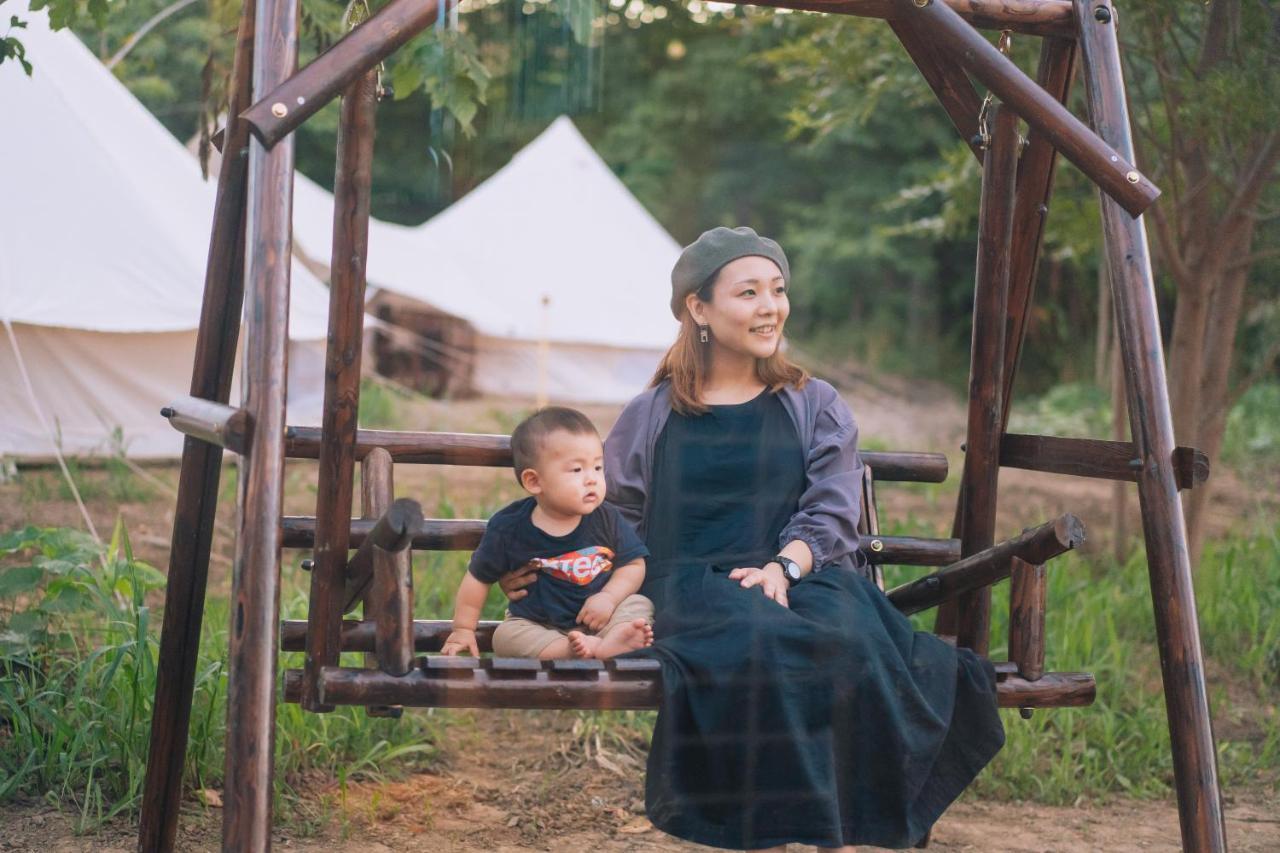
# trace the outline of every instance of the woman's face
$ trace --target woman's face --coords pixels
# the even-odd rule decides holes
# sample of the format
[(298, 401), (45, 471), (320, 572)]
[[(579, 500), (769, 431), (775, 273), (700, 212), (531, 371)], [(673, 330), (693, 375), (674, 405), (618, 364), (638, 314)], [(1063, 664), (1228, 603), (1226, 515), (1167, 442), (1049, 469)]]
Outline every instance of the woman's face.
[(688, 296), (687, 303), (697, 324), (709, 326), (712, 343), (728, 350), (762, 359), (772, 356), (778, 348), (789, 311), (786, 283), (778, 265), (770, 259), (759, 256), (748, 256), (734, 260), (721, 269), (712, 288), (711, 302), (703, 302), (694, 295)]

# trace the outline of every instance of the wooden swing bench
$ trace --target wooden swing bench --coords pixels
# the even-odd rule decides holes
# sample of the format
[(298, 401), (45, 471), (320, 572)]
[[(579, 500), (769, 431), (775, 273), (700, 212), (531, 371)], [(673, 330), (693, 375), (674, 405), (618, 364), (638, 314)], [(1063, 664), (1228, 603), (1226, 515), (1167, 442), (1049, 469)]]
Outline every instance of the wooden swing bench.
[[(509, 436), (361, 430), (356, 435), (352, 454), (362, 463), (363, 518), (351, 520), (348, 544), (354, 551), (346, 563), (339, 589), (313, 588), (313, 595), (339, 594), (344, 614), (363, 606), (362, 621), (343, 620), (340, 631), (340, 651), (370, 654), (371, 668), (329, 666), (285, 672), (285, 701), (310, 702), (315, 711), (339, 705), (363, 705), (383, 717), (395, 706), (548, 709), (640, 709), (657, 707), (660, 667), (655, 660), (607, 661), (450, 657), (416, 654), (438, 652), (451, 629), (449, 620), (413, 620), (411, 551), (466, 551), (475, 549), (486, 526), (482, 519), (423, 519), (416, 501), (392, 499), (394, 462), (510, 468)], [(937, 453), (862, 452), (865, 469), (860, 527), (864, 553), (882, 590), (884, 565), (944, 566), (939, 570), (887, 592), (890, 599), (905, 614), (918, 613), (1012, 576), (1009, 661), (995, 663), (999, 704), (1024, 709), (1088, 705), (1093, 701), (1096, 685), (1091, 674), (1044, 672), (1045, 562), (1084, 541), (1083, 525), (1068, 514), (962, 560), (960, 540), (880, 535), (875, 481), (943, 482), (949, 472), (946, 457)], [(174, 427), (221, 445), (239, 445), (238, 410), (187, 397), (165, 409)], [(285, 435), (286, 457), (320, 459), (323, 436), (320, 428), (289, 427)], [(314, 549), (317, 541), (317, 517), (286, 517), (282, 520), (284, 548)], [(280, 637), (281, 651), (307, 652), (308, 621), (284, 621)], [(482, 653), (490, 652), (495, 622), (481, 622), (476, 635)]]
[[(139, 842), (141, 851), (173, 850), (182, 800), (183, 770), (223, 449), (242, 455), (228, 665), (223, 850), (256, 851), (270, 848), (277, 651), (305, 651), (304, 668), (284, 673), (285, 698), (317, 712), (361, 704), (377, 715), (397, 714), (399, 706), (623, 709), (654, 707), (661, 673), (652, 661), (552, 661), (437, 656), (448, 625), (412, 619), (412, 550), (473, 550), (484, 528), (481, 520), (423, 520), (417, 503), (394, 499), (393, 464), (510, 465), (507, 436), (358, 431), (357, 420), (378, 63), (433, 22), (449, 0), (392, 0), (308, 65), (297, 70), (298, 4), (281, 0), (243, 0), (190, 394), (164, 411), (186, 438), (178, 489)], [(1193, 851), (1226, 851), (1225, 829), (1186, 537), (1178, 492), (1208, 475), (1203, 454), (1175, 446), (1152, 269), (1141, 215), (1161, 192), (1135, 164), (1112, 2), (1101, 0), (756, 0), (764, 5), (885, 19), (982, 167), (965, 458), (952, 537), (944, 540), (881, 535), (874, 490), (879, 481), (943, 482), (947, 461), (940, 454), (864, 453), (862, 544), (883, 589), (880, 567), (899, 564), (937, 569), (886, 594), (906, 614), (939, 607), (935, 632), (985, 656), (989, 649), (991, 584), (1011, 578), (1009, 660), (997, 663), (999, 704), (1023, 709), (1089, 705), (1096, 689), (1090, 674), (1044, 672), (1045, 563), (1083, 540), (1082, 524), (1069, 514), (997, 544), (995, 537), (998, 471), (1005, 467), (1135, 482), (1139, 495), (1184, 847)], [(1098, 186), (1106, 261), (1125, 376), (1131, 443), (1013, 435), (1008, 430), (1013, 383), (1030, 316), (1033, 290), (1059, 153)], [(294, 130), (341, 93), (323, 426), (290, 428), (285, 420)], [(280, 624), (278, 608), (282, 547), (313, 550), (308, 620)], [(319, 471), (315, 517), (282, 517), (285, 459), (316, 458)], [(983, 26), (1041, 38), (1040, 62), (1033, 80), (977, 30)], [(1066, 107), (1078, 66), (1083, 72), (1090, 128)], [(243, 315), (243, 407), (227, 406)], [(362, 519), (351, 519), (356, 461), (362, 463)], [(340, 666), (342, 651), (367, 653), (366, 668)], [(490, 648), (491, 623), (480, 630), (481, 649)], [(359, 605), (363, 619), (344, 619)]]

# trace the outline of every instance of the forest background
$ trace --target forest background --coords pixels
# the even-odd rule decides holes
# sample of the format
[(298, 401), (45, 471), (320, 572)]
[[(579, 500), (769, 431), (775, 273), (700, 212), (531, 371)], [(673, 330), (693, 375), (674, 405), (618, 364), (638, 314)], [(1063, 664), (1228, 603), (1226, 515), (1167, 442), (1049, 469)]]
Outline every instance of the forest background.
[[(890, 31), (878, 20), (784, 12), (690, 0), (464, 0), (454, 14), (394, 56), (385, 72), (395, 96), (379, 110), (373, 193), (373, 215), (393, 222), (421, 223), (491, 175), (556, 116), (567, 112), (631, 191), (682, 244), (715, 224), (749, 225), (786, 245), (795, 272), (793, 338), (818, 358), (901, 375), (936, 377), (961, 390), (967, 376), (979, 168)], [(1165, 193), (1147, 218), (1155, 257), (1177, 441), (1221, 457), (1231, 411), (1241, 404), (1280, 419), (1280, 190), (1280, 7), (1272, 0), (1160, 0), (1123, 7), (1118, 18), (1140, 163)], [(70, 25), (178, 138), (205, 140), (220, 122), (238, 5), (230, 0), (32, 0), (33, 9), (48, 5), (55, 26)], [(1073, 167), (1061, 167), (1014, 400), (1064, 386), (1085, 411), (1109, 406), (1114, 348), (1109, 297), (1098, 263), (1101, 234), (1094, 189)], [(303, 0), (303, 64), (370, 10), (364, 1)], [(333, 103), (296, 133), (299, 169), (331, 187), (337, 110)], [(1193, 555), (1203, 548), (1202, 511), (1212, 483), (1186, 500)], [(21, 53), (21, 14), (14, 14), (0, 46), (0, 58), (39, 64)], [(1018, 37), (1012, 56), (1033, 72), (1040, 40)], [(1274, 434), (1244, 437), (1248, 449), (1274, 450)]]
[[(378, 109), (372, 213), (389, 221), (418, 224), (465, 195), (565, 112), (640, 201), (682, 243), (715, 224), (747, 224), (782, 241), (793, 263), (795, 314), (788, 332), (807, 356), (838, 373), (945, 384), (961, 398), (968, 374), (979, 170), (902, 49), (882, 22), (688, 2), (465, 0), (452, 24), (412, 42), (385, 69), (395, 95)], [(1179, 442), (1208, 450), (1215, 468), (1207, 486), (1246, 501), (1223, 502), (1233, 519), (1206, 548), (1195, 581), (1227, 790), (1277, 789), (1280, 764), (1280, 527), (1274, 510), (1280, 461), (1280, 98), (1280, 12), (1274, 0), (1152, 0), (1120, 7), (1120, 30), (1140, 164), (1165, 192), (1148, 217)], [(0, 731), (0, 805), (37, 800), (74, 805), (82, 830), (114, 815), (137, 815), (154, 674), (155, 603), (164, 578), (132, 554), (123, 521), (106, 549), (59, 525), (78, 523), (55, 473), (25, 472), (1, 491), (0, 578)], [(1052, 577), (1049, 656), (1056, 667), (1095, 671), (1101, 692), (1094, 708), (1040, 715), (1011, 729), (1000, 767), (979, 786), (979, 796), (1071, 803), (1088, 796), (1169, 797), (1171, 770), (1143, 557), (1137, 550), (1118, 560), (1073, 555)], [(1013, 403), (1016, 424), (1026, 431), (1097, 437), (1112, 434), (1113, 330), (1098, 263), (1101, 235), (1095, 190), (1071, 165), (1062, 163)], [(220, 122), (239, 6), (231, 0), (33, 0), (79, 35), (180, 140), (207, 139)], [(340, 781), (418, 767), (437, 769), (447, 744), (436, 716), (415, 715), (397, 728), (352, 711), (317, 717), (281, 706), (279, 778), (286, 792), (310, 787), (315, 774)], [(196, 791), (216, 791), (221, 779), (227, 612), (216, 595), (206, 619), (187, 779)], [(122, 464), (74, 474), (93, 511), (124, 519), (146, 548), (167, 549), (168, 531), (152, 529), (173, 504), (159, 483)], [(584, 715), (568, 720), (580, 756), (642, 755), (648, 718)], [(329, 106), (296, 132), (298, 167), (317, 182), (332, 187), (337, 108)], [(418, 615), (444, 616), (465, 562), (462, 555), (419, 554)], [(893, 534), (946, 535), (931, 520), (949, 517), (955, 482), (906, 492)], [(303, 0), (303, 64), (339, 37), (355, 7), (328, 0)], [(441, 494), (436, 514), (480, 517), (514, 495), (447, 491), (433, 481), (408, 482), (425, 495)], [(26, 0), (0, 0), (0, 61), (41, 65), (21, 47)], [(490, 424), (473, 405), (428, 410), (446, 429), (509, 431), (511, 412)], [(305, 584), (290, 572), (281, 604), (288, 617), (306, 613)], [(365, 389), (360, 420), (370, 426), (404, 426), (375, 411), (387, 396)], [(314, 483), (293, 471), (288, 492), (299, 513), (314, 507)], [(1012, 56), (1033, 71), (1039, 40), (1015, 36)], [(325, 813), (324, 803), (285, 796), (294, 815)], [(221, 504), (231, 512), (236, 478), (228, 472)], [(1196, 487), (1188, 500), (1193, 516), (1207, 489)], [(533, 839), (552, 825), (519, 824)], [(599, 820), (588, 796), (582, 813)]]

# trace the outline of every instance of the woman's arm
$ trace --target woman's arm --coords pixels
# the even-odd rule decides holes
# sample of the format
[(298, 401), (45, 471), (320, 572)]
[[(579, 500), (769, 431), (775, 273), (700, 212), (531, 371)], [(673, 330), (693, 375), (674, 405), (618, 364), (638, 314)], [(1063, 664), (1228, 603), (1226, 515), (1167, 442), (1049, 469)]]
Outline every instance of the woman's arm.
[(618, 509), (624, 519), (634, 527), (642, 538), (645, 534), (643, 520), (651, 466), (649, 440), (655, 395), (652, 389), (633, 399), (623, 410), (604, 442), (604, 465), (606, 481), (606, 500)]
[(806, 488), (799, 500), (798, 509), (779, 536), (780, 551), (806, 569), (805, 561), (796, 556), (808, 552), (809, 570), (840, 562), (857, 551), (859, 540), (857, 528), (861, 513), (861, 489), (863, 466), (857, 450), (858, 428), (848, 405), (830, 386), (825, 386), (823, 405), (816, 417), (814, 437), (806, 458)]

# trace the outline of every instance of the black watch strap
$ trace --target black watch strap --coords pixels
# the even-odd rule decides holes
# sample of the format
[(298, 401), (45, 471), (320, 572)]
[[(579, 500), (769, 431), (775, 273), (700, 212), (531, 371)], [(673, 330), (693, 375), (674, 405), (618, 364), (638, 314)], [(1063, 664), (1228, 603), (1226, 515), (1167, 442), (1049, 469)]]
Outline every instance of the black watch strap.
[(799, 564), (793, 560), (779, 553), (773, 558), (772, 562), (776, 562), (780, 565), (787, 580), (792, 585), (800, 581), (803, 576)]

